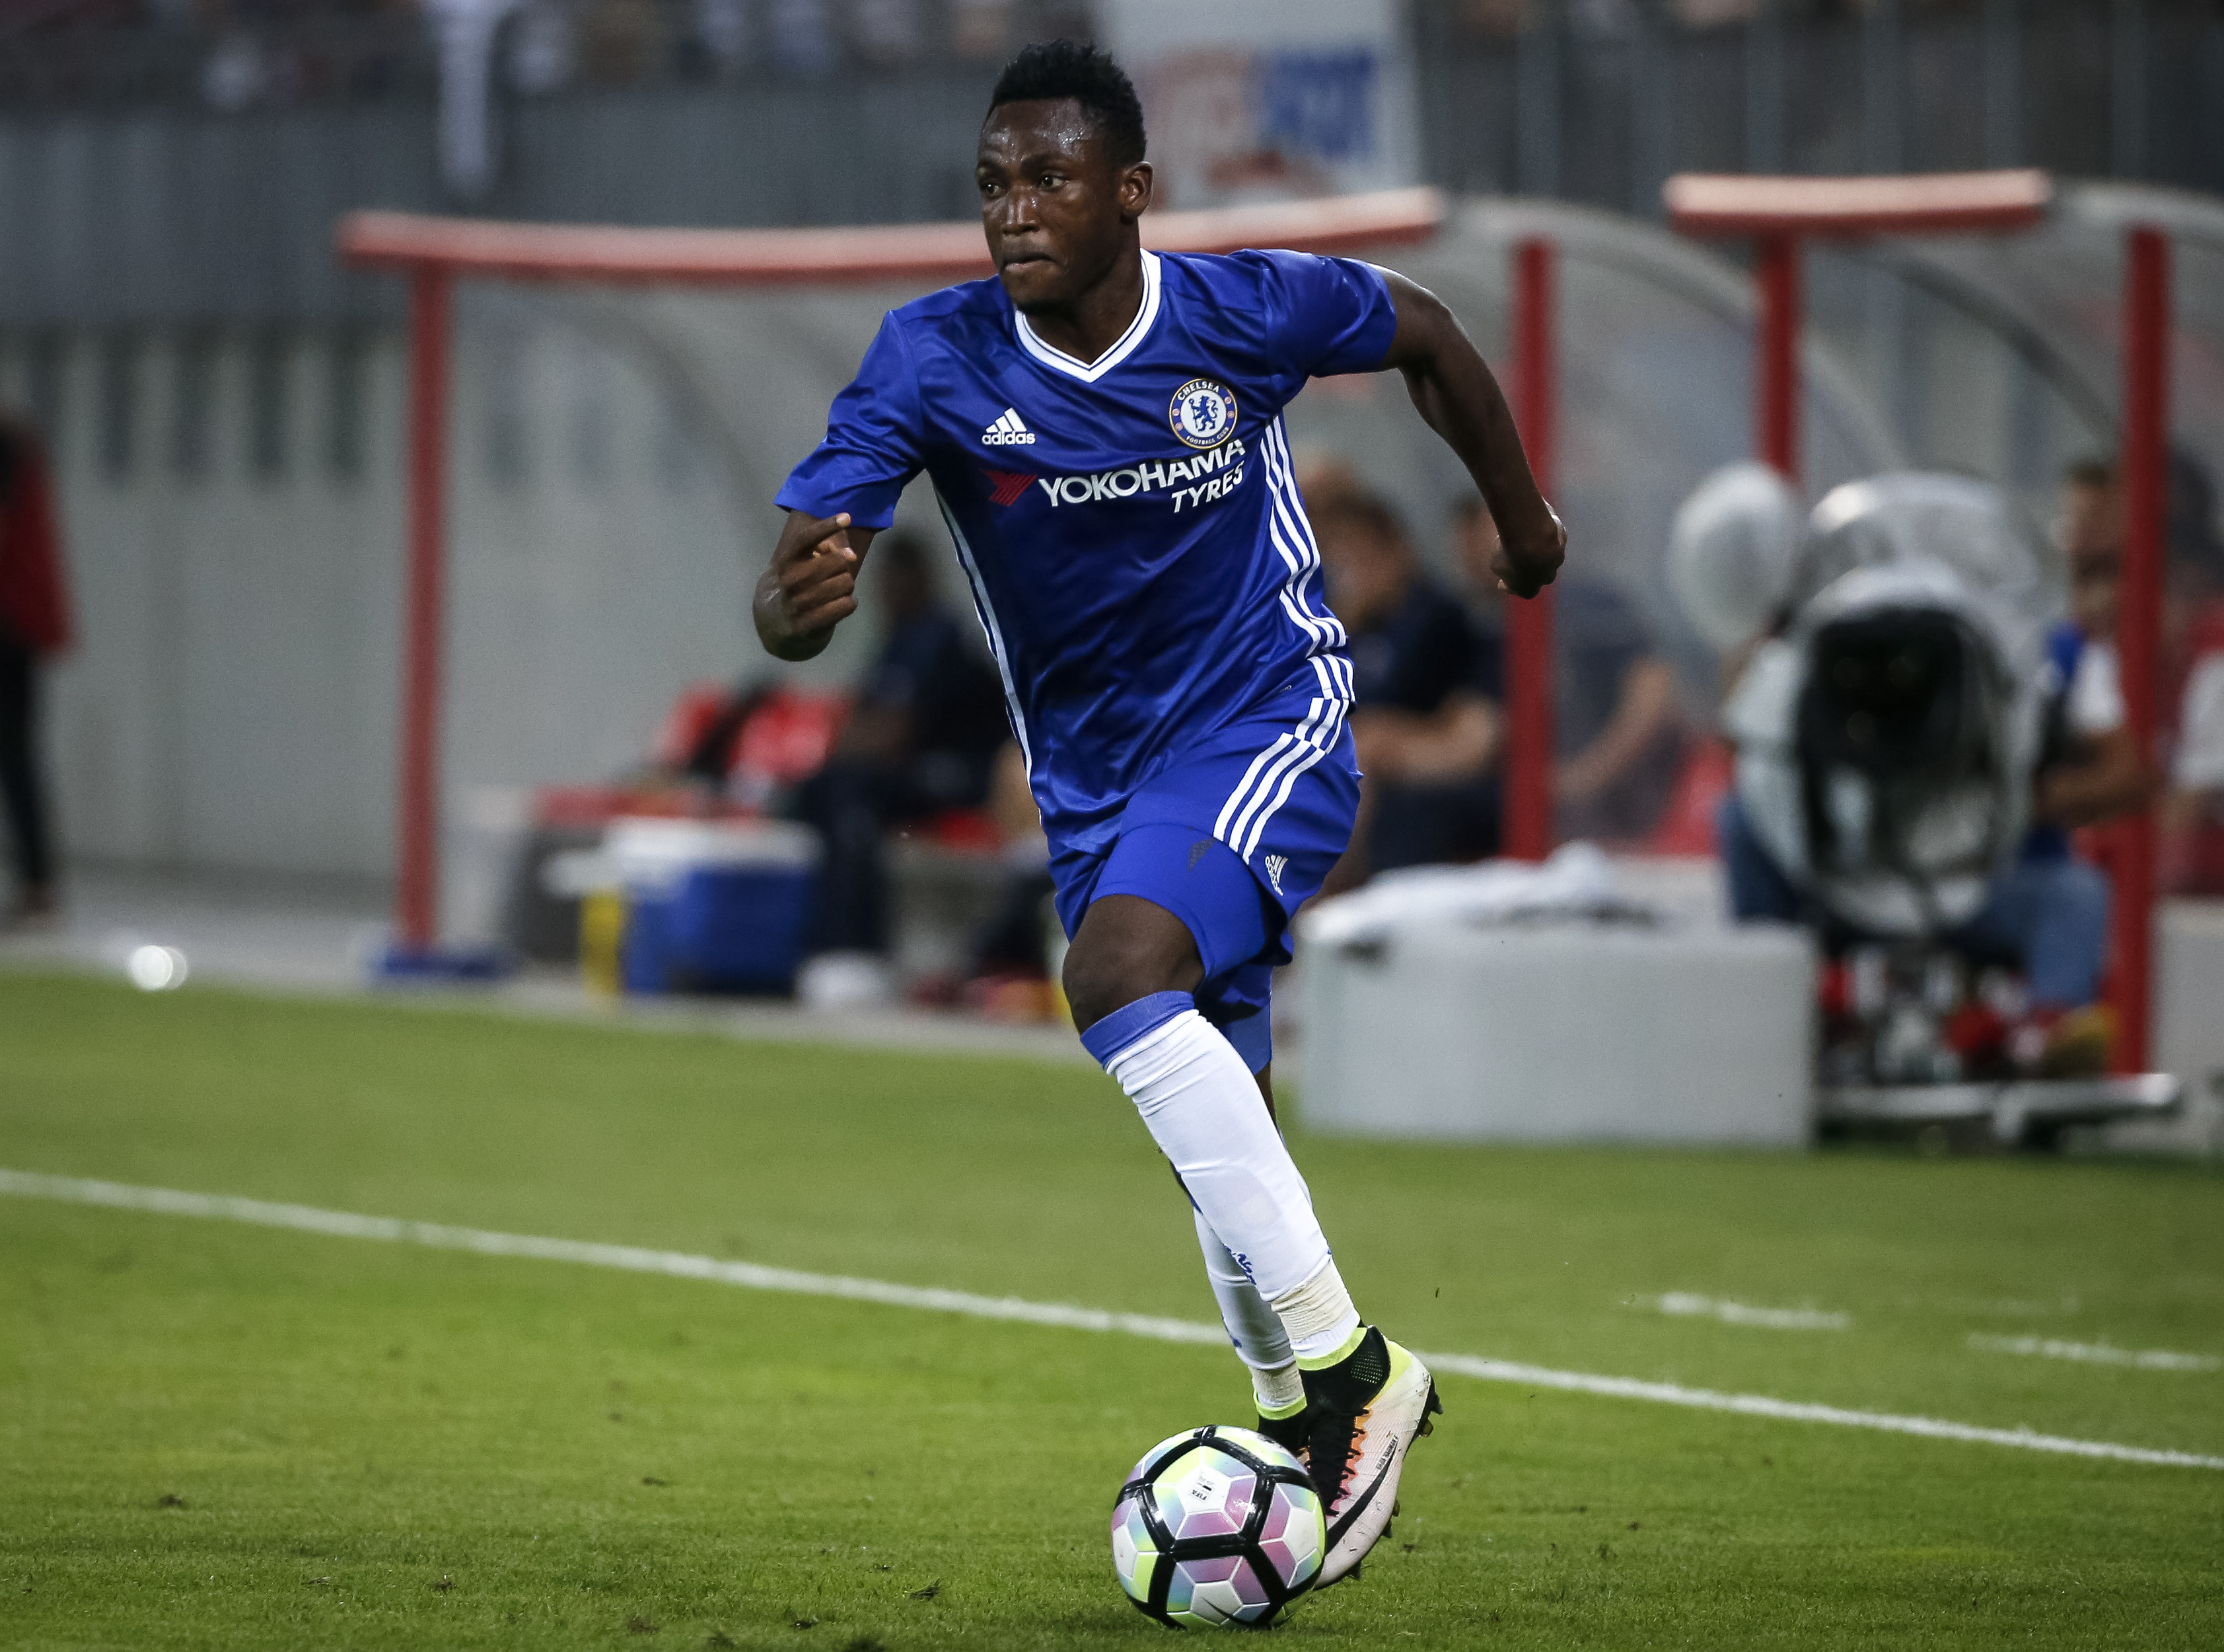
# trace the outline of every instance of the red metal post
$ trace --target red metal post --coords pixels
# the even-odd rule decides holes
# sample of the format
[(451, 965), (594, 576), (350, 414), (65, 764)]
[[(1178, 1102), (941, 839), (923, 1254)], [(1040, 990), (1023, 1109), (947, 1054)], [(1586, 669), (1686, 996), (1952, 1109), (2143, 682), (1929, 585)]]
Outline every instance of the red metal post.
[[(2156, 228), (2135, 228), (2127, 234), (2125, 299), (2122, 482), (2125, 535), (2120, 584), (2118, 649), (2127, 725), (2143, 755), (2151, 761), (2155, 754), (2163, 568), (2167, 516), (2168, 372), (2171, 314), (2170, 250), (2166, 237)], [(2149, 1059), (2156, 873), (2156, 829), (2151, 810), (2117, 825), (2113, 869), (2111, 998), (2118, 1022), (2117, 1065), (2124, 1072), (2144, 1072)]]
[[(1549, 586), (1532, 599), (1507, 599), (1507, 734), (1501, 851), (1508, 858), (1541, 861), (1551, 850), (1555, 731), (1553, 698), (1553, 592)], [(1554, 488), (1557, 381), (1555, 249), (1547, 239), (1529, 239), (1515, 247), (1513, 327), (1515, 344), (1513, 413), (1538, 487), (1549, 497)]]
[(406, 951), (427, 952), (438, 940), (439, 735), (444, 640), (443, 604), (445, 523), (445, 470), (452, 332), (452, 277), (440, 264), (422, 264), (413, 272), (410, 294), (409, 479), (407, 592), (400, 749), (396, 943)]
[(1755, 443), (1760, 459), (1797, 484), (1799, 479), (1800, 396), (1798, 349), (1803, 318), (1800, 246), (1796, 237), (1786, 234), (1764, 236), (1757, 244), (1756, 277), (1760, 306), (1757, 338)]

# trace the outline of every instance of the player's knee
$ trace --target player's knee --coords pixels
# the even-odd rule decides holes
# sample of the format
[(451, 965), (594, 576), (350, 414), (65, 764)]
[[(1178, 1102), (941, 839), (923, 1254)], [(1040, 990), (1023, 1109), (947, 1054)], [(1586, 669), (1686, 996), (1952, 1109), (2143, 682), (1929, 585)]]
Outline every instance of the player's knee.
[(1085, 1032), (1092, 1024), (1136, 1000), (1160, 991), (1180, 990), (1153, 949), (1118, 935), (1084, 935), (1067, 951), (1062, 973), (1064, 988), (1077, 1031)]
[(1068, 950), (1062, 970), (1062, 984), (1077, 1030), (1082, 1032), (1141, 994), (1123, 991), (1128, 972), (1120, 959), (1105, 955), (1110, 949), (1077, 944)]

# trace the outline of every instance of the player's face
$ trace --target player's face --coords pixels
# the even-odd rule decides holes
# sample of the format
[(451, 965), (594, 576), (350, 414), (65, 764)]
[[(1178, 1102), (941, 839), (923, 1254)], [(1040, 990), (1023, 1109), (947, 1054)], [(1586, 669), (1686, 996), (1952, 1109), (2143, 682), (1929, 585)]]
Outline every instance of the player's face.
[(1053, 310), (1071, 305), (1109, 272), (1132, 240), (1133, 225), (1149, 203), (1152, 172), (1147, 162), (1121, 168), (1111, 164), (1085, 111), (1071, 99), (1006, 104), (992, 111), (981, 133), (976, 174), (988, 244), (1005, 289), (1020, 311)]

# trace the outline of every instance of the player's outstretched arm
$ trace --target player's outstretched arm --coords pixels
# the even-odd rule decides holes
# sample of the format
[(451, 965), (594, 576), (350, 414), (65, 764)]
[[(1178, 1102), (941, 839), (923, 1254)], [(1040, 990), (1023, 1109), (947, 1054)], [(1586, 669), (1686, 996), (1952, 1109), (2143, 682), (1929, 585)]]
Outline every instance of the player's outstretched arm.
[(1393, 272), (1385, 272), (1397, 313), (1397, 329), (1382, 367), (1399, 370), (1421, 417), (1448, 443), (1468, 469), (1498, 526), (1501, 545), (1493, 568), (1504, 588), (1517, 597), (1530, 597), (1553, 580), (1564, 558), (1566, 535), (1561, 522), (1536, 485), (1508, 407), (1490, 369), (1447, 306), (1425, 289)]
[(792, 510), (768, 566), (757, 584), (753, 604), (754, 620), (762, 646), (777, 658), (796, 661), (813, 657), (825, 648), (837, 623), (856, 611), (856, 577), (876, 530), (854, 526), (847, 512), (823, 519)]

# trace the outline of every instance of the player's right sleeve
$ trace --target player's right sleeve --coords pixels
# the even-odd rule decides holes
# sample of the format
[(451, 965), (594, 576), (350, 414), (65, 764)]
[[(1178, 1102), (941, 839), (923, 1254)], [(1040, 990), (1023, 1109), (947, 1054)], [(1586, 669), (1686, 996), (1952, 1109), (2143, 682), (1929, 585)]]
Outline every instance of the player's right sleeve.
[(916, 370), (901, 330), (892, 313), (884, 320), (852, 383), (837, 396), (831, 407), (826, 435), (818, 448), (793, 470), (776, 497), (776, 505), (823, 517), (847, 510), (858, 526), (881, 530), (892, 526), (896, 502), (907, 483), (922, 470), (925, 427)]

